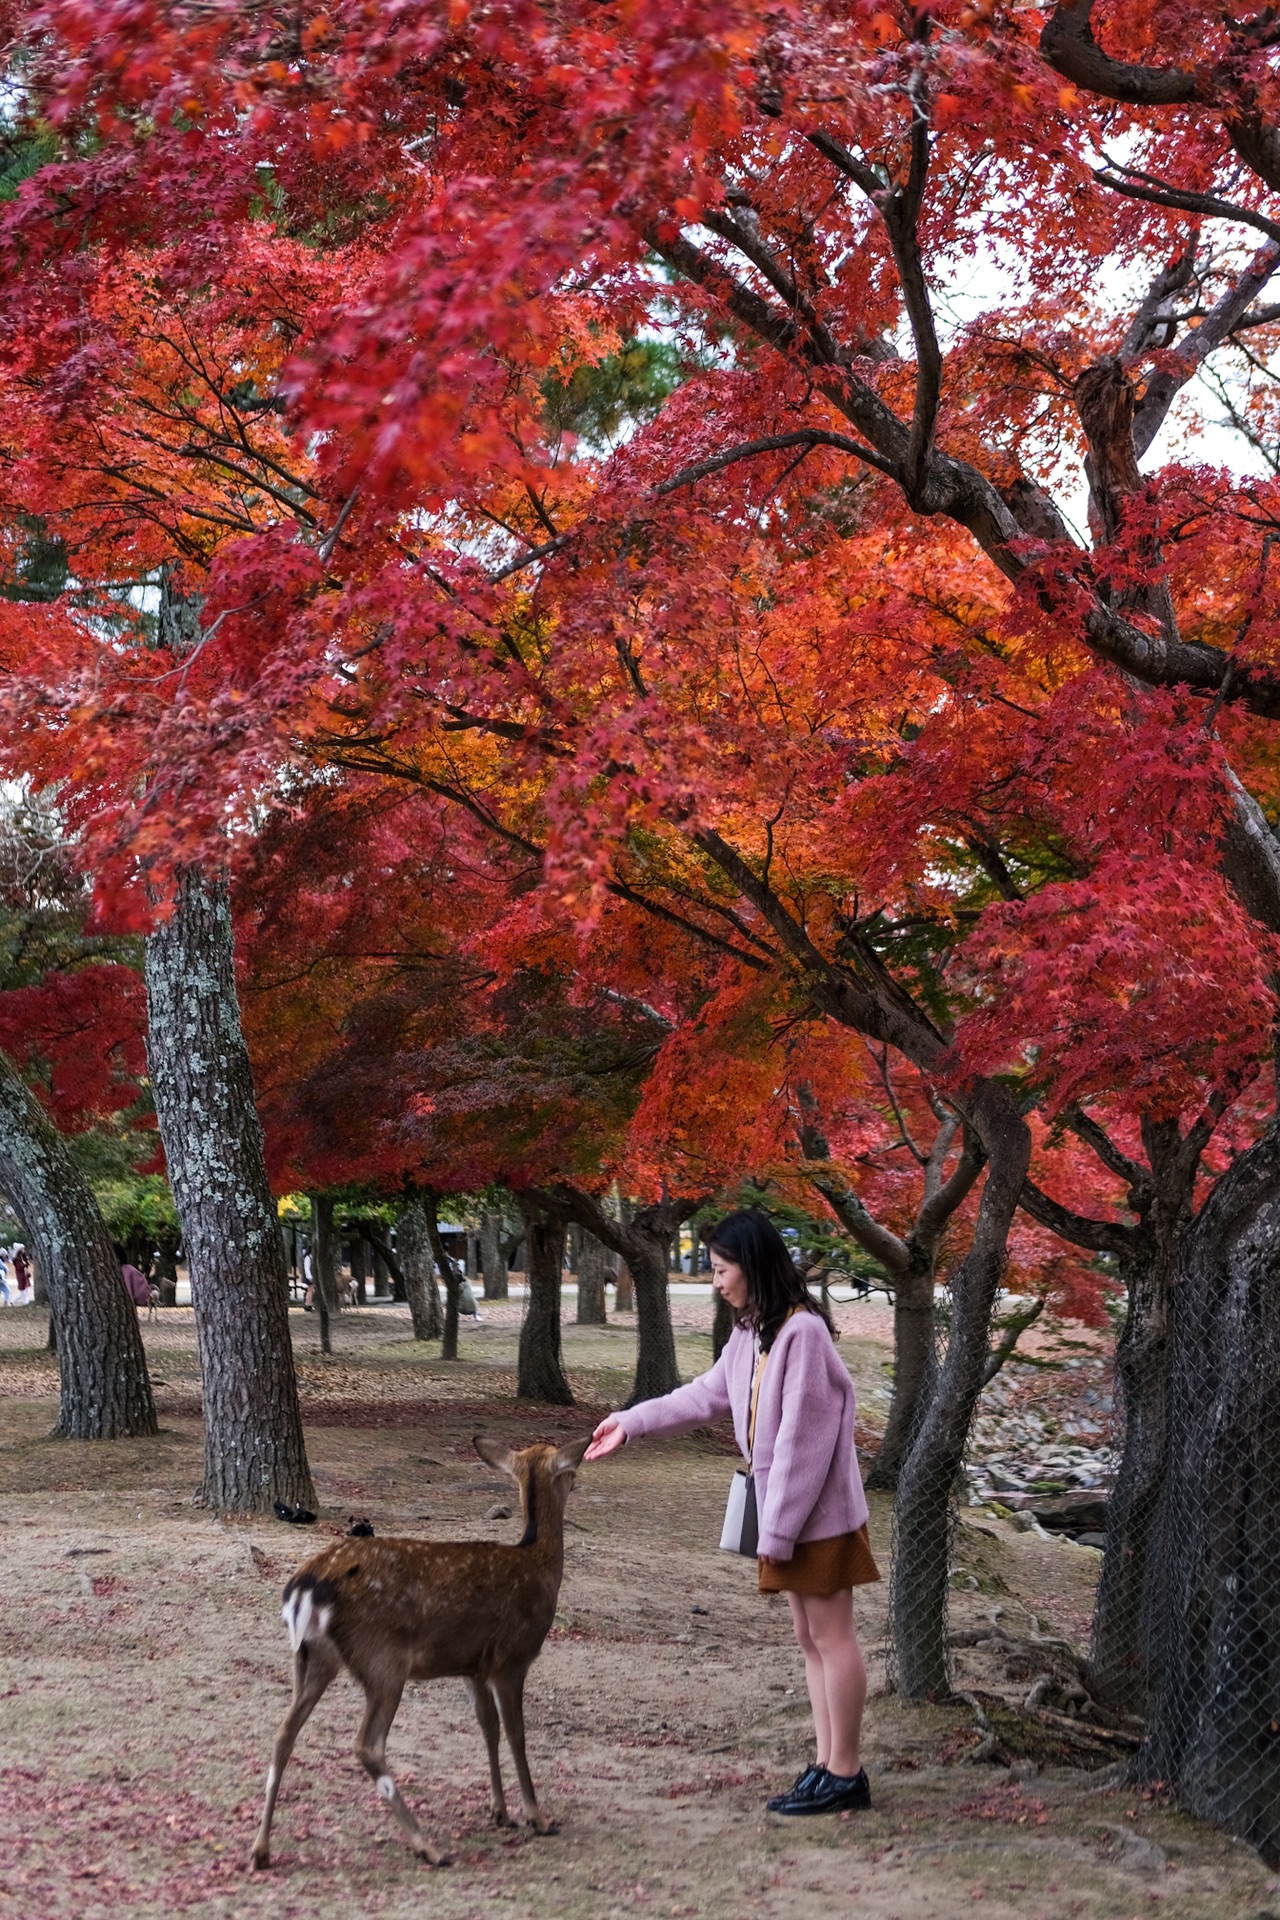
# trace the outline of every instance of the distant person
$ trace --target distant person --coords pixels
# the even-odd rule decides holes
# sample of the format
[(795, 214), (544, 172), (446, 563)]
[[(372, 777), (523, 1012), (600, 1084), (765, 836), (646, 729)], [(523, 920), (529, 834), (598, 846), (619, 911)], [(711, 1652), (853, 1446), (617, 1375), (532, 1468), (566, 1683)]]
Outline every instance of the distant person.
[(484, 1324), (479, 1311), (475, 1295), (469, 1280), (464, 1277), (460, 1283), (459, 1294), (459, 1315), (471, 1318), (476, 1325)]
[(303, 1254), (302, 1269), (305, 1286), (303, 1310), (307, 1312), (313, 1311), (314, 1293), (314, 1279), (312, 1253), (308, 1250)]
[(13, 1304), (9, 1283), (8, 1256), (6, 1252), (0, 1251), (0, 1298), (6, 1306)]
[(20, 1242), (15, 1248), (13, 1254), (14, 1273), (20, 1304), (28, 1304), (26, 1296), (32, 1289), (32, 1273), (31, 1264), (23, 1246)]
[(127, 1292), (136, 1308), (149, 1307), (151, 1303), (151, 1288), (146, 1276), (135, 1266), (128, 1261), (124, 1247), (117, 1242), (113, 1247), (117, 1258), (121, 1264), (121, 1274)]

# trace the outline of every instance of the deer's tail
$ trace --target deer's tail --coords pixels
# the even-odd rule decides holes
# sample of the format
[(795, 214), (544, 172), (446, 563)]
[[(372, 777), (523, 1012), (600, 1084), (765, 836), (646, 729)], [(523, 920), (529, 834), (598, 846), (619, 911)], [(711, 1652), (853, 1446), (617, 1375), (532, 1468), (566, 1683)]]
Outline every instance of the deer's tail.
[(281, 1614), (290, 1638), (291, 1649), (296, 1655), (302, 1648), (327, 1638), (338, 1591), (333, 1582), (304, 1571), (292, 1577), (285, 1589)]

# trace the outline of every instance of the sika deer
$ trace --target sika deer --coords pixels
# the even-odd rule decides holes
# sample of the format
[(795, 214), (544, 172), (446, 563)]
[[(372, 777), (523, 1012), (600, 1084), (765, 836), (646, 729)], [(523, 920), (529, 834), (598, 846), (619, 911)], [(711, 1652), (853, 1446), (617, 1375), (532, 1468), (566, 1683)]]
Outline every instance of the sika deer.
[(354, 1751), (420, 1857), (435, 1866), (448, 1862), (426, 1838), (385, 1766), (386, 1743), (406, 1681), (457, 1675), (466, 1679), (488, 1751), (494, 1824), (509, 1825), (499, 1761), (499, 1714), (515, 1762), (525, 1818), (541, 1834), (555, 1829), (539, 1808), (526, 1757), (523, 1709), (524, 1681), (553, 1621), (563, 1572), (564, 1508), (590, 1435), (559, 1448), (537, 1445), (516, 1453), (476, 1435), (475, 1448), (489, 1464), (510, 1475), (520, 1488), (525, 1529), (519, 1545), (372, 1538), (340, 1541), (308, 1561), (287, 1583), (282, 1611), (295, 1655), (293, 1700), (276, 1738), (262, 1819), (251, 1857), (256, 1868), (268, 1867), (270, 1830), (282, 1775), (301, 1728), (343, 1664), (364, 1690), (367, 1705)]

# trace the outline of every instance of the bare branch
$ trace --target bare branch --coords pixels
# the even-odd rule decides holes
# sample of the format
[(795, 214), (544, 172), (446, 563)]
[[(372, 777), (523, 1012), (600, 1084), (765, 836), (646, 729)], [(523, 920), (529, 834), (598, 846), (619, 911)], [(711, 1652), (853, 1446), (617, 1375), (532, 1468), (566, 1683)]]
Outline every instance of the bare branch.
[(1178, 392), (1194, 376), (1210, 353), (1217, 349), (1240, 325), (1255, 299), (1280, 266), (1280, 245), (1272, 244), (1260, 248), (1233, 287), (1227, 290), (1176, 350), (1177, 368), (1170, 367), (1167, 361), (1150, 379), (1134, 417), (1134, 443), (1138, 459), (1149, 449)]

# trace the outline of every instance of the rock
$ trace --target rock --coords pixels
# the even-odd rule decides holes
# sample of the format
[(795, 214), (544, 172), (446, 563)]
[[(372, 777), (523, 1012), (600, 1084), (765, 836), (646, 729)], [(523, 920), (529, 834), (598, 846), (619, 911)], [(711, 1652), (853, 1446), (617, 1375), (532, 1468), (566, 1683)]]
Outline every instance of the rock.
[(1097, 1494), (1082, 1490), (1036, 1500), (1031, 1507), (1034, 1516), (1047, 1531), (1078, 1535), (1085, 1532), (1105, 1533), (1107, 1505), (1106, 1499)]
[(1160, 1846), (1130, 1829), (1108, 1823), (1101, 1830), (1109, 1836), (1119, 1866), (1122, 1870), (1146, 1877), (1163, 1874), (1168, 1864), (1167, 1855)]
[(1100, 1551), (1105, 1550), (1106, 1542), (1106, 1533), (1093, 1531), (1076, 1534), (1076, 1544), (1096, 1549)]
[(502, 1503), (495, 1503), (485, 1513), (486, 1520), (493, 1520), (508, 1519), (513, 1516), (511, 1507)]

